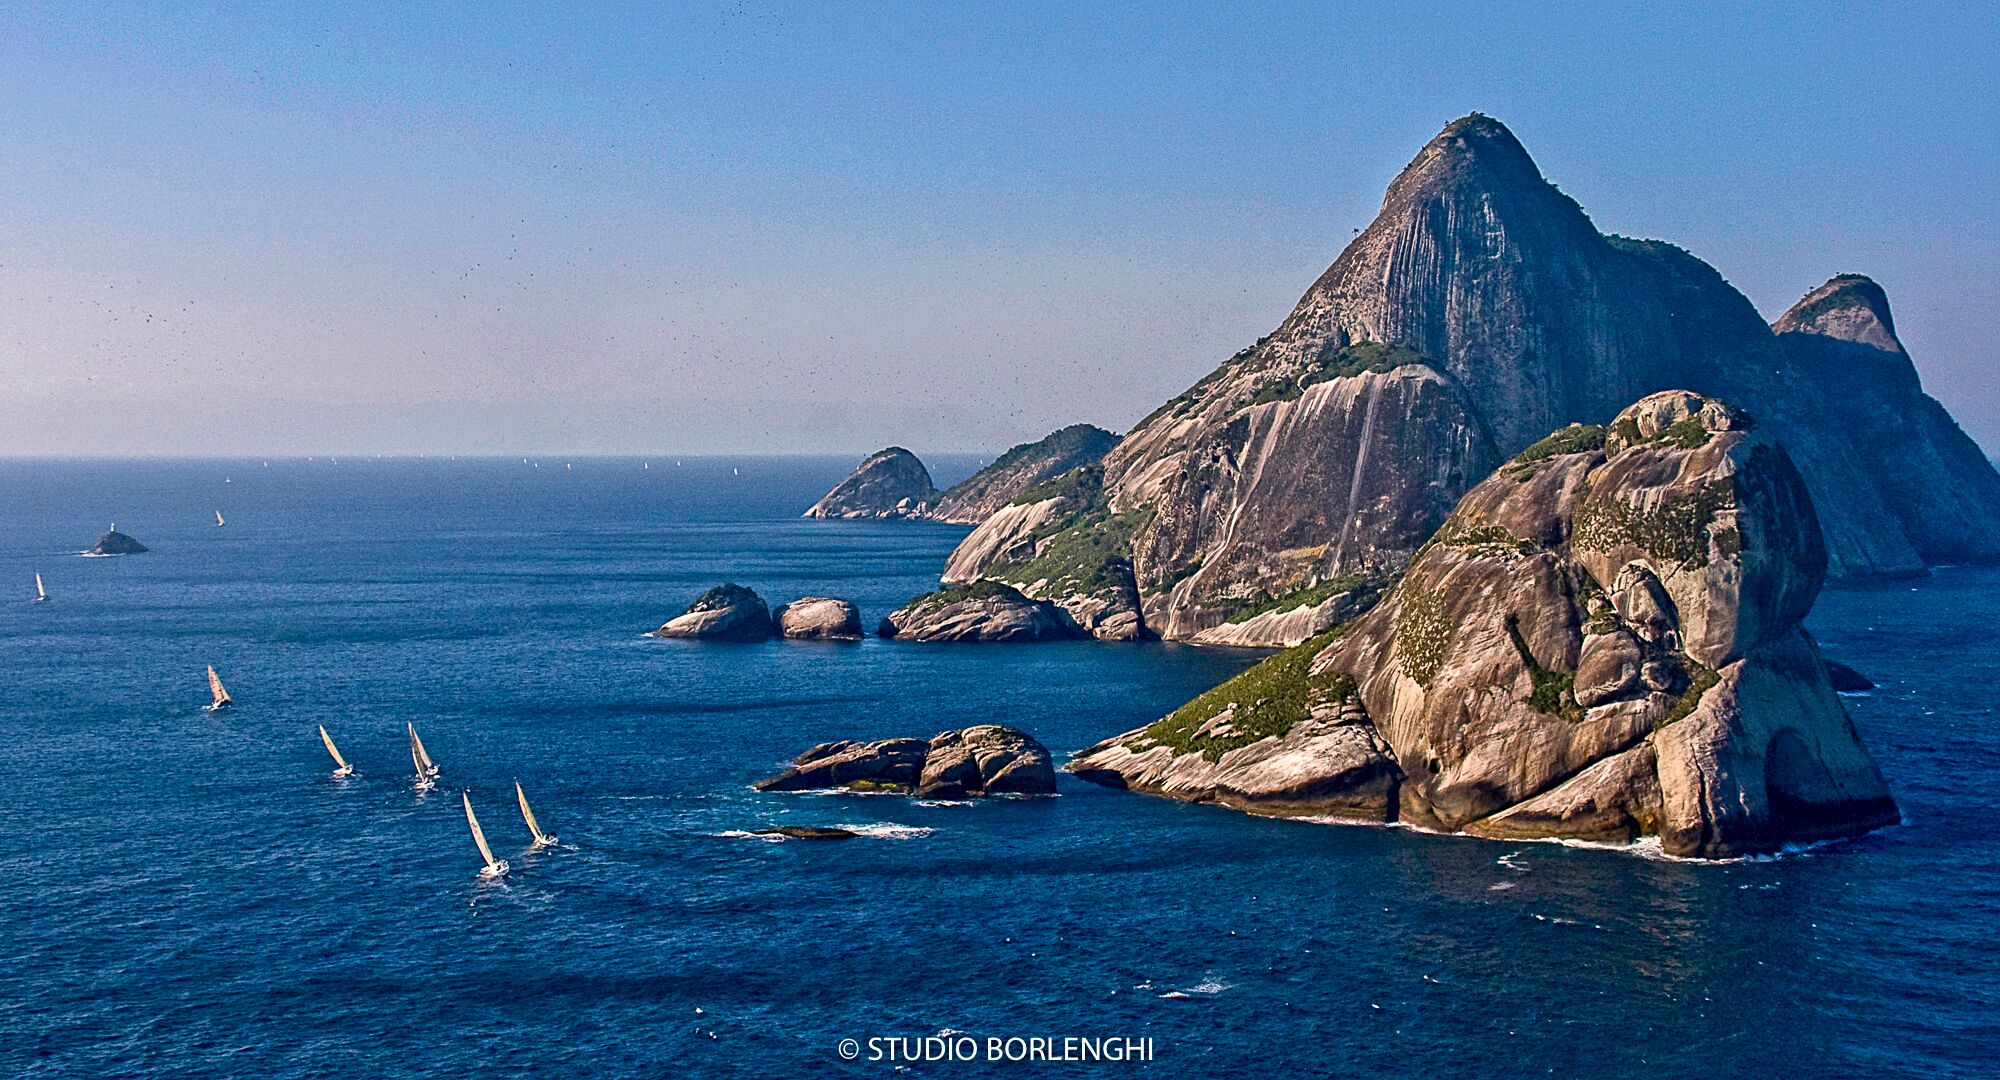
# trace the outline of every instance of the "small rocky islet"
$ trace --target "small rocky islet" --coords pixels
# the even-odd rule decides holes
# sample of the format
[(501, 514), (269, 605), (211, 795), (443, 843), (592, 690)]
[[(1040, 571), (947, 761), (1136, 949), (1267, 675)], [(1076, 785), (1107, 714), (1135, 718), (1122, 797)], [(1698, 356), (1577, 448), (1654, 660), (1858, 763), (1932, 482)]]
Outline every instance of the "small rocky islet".
[(120, 531), (114, 525), (100, 536), (93, 547), (87, 550), (85, 554), (94, 556), (127, 555), (147, 552), (150, 548), (133, 537)]
[(1037, 739), (1013, 728), (988, 724), (943, 732), (930, 739), (898, 738), (868, 742), (847, 740), (819, 744), (799, 755), (784, 772), (755, 784), (758, 791), (783, 792), (844, 788), (858, 792), (907, 794), (923, 799), (954, 799), (997, 794), (1036, 795), (1055, 793), (1056, 778), (1052, 755)]

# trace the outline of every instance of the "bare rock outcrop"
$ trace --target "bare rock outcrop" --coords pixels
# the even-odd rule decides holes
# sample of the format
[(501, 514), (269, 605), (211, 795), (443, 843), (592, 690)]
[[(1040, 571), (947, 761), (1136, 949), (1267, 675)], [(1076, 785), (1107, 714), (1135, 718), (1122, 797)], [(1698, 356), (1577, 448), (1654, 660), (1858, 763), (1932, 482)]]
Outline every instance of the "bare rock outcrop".
[(1265, 813), (1330, 815), (1503, 837), (1658, 838), (1669, 854), (1716, 858), (1864, 831), (1897, 820), (1896, 805), (1828, 680), (1826, 667), (1801, 624), (1826, 576), (1827, 554), (1807, 485), (1772, 433), (1724, 402), (1681, 390), (1651, 395), (1618, 414), (1608, 428), (1570, 427), (1536, 443), (1466, 494), (1381, 603), (1356, 620), (1266, 661), (1153, 724), (1082, 751), (1071, 767), (1086, 779)]
[(928, 470), (916, 456), (903, 447), (889, 447), (868, 457), (851, 473), (803, 514), (808, 518), (866, 519), (920, 517), (927, 515), (937, 494)]
[(94, 546), (84, 553), (95, 556), (122, 555), (148, 552), (148, 547), (134, 538), (117, 530), (114, 524), (108, 531), (100, 536)]
[(839, 640), (860, 640), (864, 635), (859, 610), (853, 602), (838, 598), (804, 597), (779, 606), (772, 612), (778, 636), (792, 639)]
[(925, 798), (949, 798), (1001, 794), (1047, 794), (1055, 792), (1055, 772), (1051, 755), (1041, 743), (1021, 731), (998, 725), (977, 725), (960, 730), (943, 732), (929, 740), (903, 738), (869, 742), (844, 741), (820, 744), (800, 755), (785, 772), (756, 784), (758, 791), (817, 790), (840, 787), (857, 790), (902, 792)]
[(947, 587), (918, 597), (885, 617), (877, 629), (878, 636), (899, 640), (929, 642), (1034, 642), (1088, 637), (1056, 604), (1029, 598), (1016, 589), (1002, 583), (982, 580), (968, 585)]
[(703, 593), (680, 615), (670, 620), (648, 636), (666, 638), (688, 638), (733, 641), (762, 641), (773, 637), (777, 628), (766, 602), (751, 589), (730, 583), (717, 586)]
[[(1282, 324), (1145, 418), (1102, 458), (1103, 514), (1080, 516), (1070, 528), (1097, 530), (1108, 516), (1131, 515), (1124, 545), (1147, 632), (1174, 639), (1199, 638), (1252, 598), (1285, 595), (1345, 576), (1392, 574), (1445, 519), (1459, 498), (1510, 457), (1565, 423), (1604, 424), (1644, 394), (1681, 386), (1743, 406), (1786, 445), (1816, 504), (1832, 577), (1921, 573), (1927, 561), (2000, 559), (2000, 478), (1936, 403), (1922, 394), (1876, 290), (1837, 278), (1774, 328), (1711, 267), (1674, 245), (1600, 234), (1574, 201), (1545, 180), (1524, 148), (1500, 122), (1475, 113), (1447, 125), (1390, 184), (1379, 214), (1308, 290)], [(982, 572), (992, 549), (954, 559), (954, 577)], [(1035, 527), (1033, 542), (1061, 545), (1060, 535)]]

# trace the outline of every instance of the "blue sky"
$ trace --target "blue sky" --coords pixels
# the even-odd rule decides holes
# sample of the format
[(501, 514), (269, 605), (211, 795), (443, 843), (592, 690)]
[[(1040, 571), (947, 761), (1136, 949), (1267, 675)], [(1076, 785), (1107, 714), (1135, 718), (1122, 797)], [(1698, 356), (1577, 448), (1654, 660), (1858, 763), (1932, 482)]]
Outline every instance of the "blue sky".
[(345, 5), (316, 14), (154, 6), (9, 5), (0, 22), (0, 453), (861, 452), (895, 441), (922, 451), (991, 452), (1078, 419), (1121, 430), (1277, 322), (1374, 209), (1393, 174), (1446, 121), (1475, 109), (1500, 117), (1604, 230), (1673, 240), (1713, 263), (1772, 317), (1834, 272), (1866, 272), (1884, 283), (1927, 385), (1990, 450), (2000, 446), (1989, 312), (1998, 308), (2000, 16), (1991, 5), (1741, 12), (1736, 5), (1428, 5), (1400, 15), (1361, 5), (1106, 8), (747, 4), (678, 8)]

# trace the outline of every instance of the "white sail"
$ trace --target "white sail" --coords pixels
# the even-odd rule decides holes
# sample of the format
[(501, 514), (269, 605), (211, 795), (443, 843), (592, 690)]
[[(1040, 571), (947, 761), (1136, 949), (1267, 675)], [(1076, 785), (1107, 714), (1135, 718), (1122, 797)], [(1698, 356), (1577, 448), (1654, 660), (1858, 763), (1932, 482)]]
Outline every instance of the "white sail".
[(214, 667), (210, 664), (207, 668), (207, 675), (212, 695), (212, 702), (208, 709), (214, 710), (229, 706), (232, 701)]
[(325, 747), (338, 767), (336, 776), (352, 774), (352, 766), (344, 760), (324, 726), (320, 725), (318, 729)]
[(44, 586), (42, 578), (39, 572), (35, 572), (35, 578), (38, 602), (47, 600), (48, 596)]
[(425, 749), (412, 724), (407, 724), (411, 745), (412, 757), (420, 780), (437, 776), (440, 771)]
[(494, 858), (482, 830), (470, 804), (469, 793), (462, 793), (463, 802), (470, 829), (479, 851), (486, 864), (481, 873), (488, 876), (496, 876), (506, 871), (506, 864)]
[(221, 512), (218, 509), (215, 513), (217, 527), (221, 527), (225, 525), (225, 521)]
[(552, 838), (543, 833), (520, 784), (517, 779), (515, 784), (519, 805), (526, 823), (530, 829), (536, 844), (540, 846), (545, 846), (554, 842)]

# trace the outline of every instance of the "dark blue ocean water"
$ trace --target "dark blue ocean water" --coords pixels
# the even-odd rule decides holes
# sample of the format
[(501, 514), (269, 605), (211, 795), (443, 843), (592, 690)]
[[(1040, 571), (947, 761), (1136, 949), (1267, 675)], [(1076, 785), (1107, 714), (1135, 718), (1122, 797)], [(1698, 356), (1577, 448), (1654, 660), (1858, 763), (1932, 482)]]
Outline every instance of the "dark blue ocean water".
[[(1153, 1061), (1090, 1066), (918, 1063), (902, 1075), (1378, 1076), (1991, 1075), (2000, 1045), (1999, 573), (1951, 569), (1923, 581), (1825, 594), (1811, 622), (1825, 648), (1884, 684), (1849, 703), (1907, 812), (1904, 827), (1777, 861), (1698, 866), (1616, 851), (1261, 820), (1063, 781), (1059, 798), (926, 807), (893, 797), (756, 794), (746, 786), (810, 743), (1006, 721), (1066, 753), (1158, 715), (1254, 658), (1166, 645), (690, 644), (639, 637), (718, 580), (748, 583), (774, 602), (805, 593), (854, 597), (869, 622), (929, 583), (963, 529), (928, 524), (802, 522), (794, 516), (852, 464), (843, 460), (542, 461), (3, 462), (0, 475), (0, 1076), (888, 1076), (889, 1062), (840, 1062), (838, 1041), (935, 1035), (1151, 1038)], [(863, 840), (772, 843), (726, 834), (771, 823), (865, 825)], [(458, 805), (467, 788), (512, 874), (485, 884)], [(442, 789), (412, 792), (402, 725), (414, 720), (444, 772)], [(527, 855), (509, 784), (519, 777), (562, 849)], [(75, 557), (113, 519), (155, 550), (123, 559)], [(335, 783), (313, 727), (324, 723), (363, 775)], [(205, 715), (204, 663), (222, 669), (238, 707)], [(39, 568), (55, 600), (27, 604)]]

